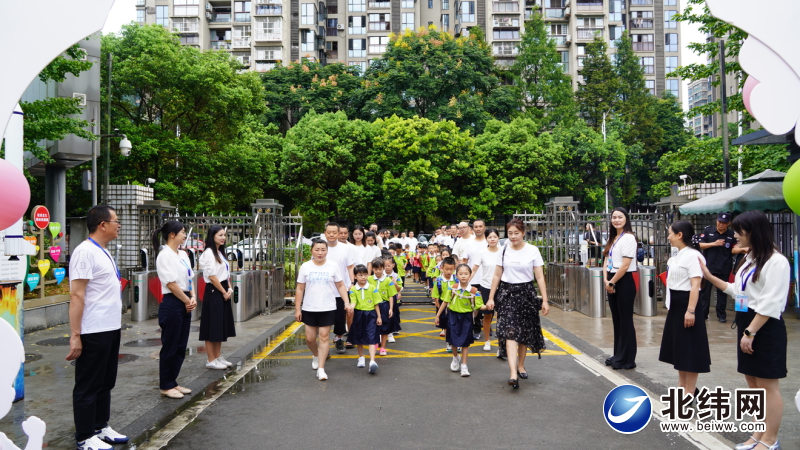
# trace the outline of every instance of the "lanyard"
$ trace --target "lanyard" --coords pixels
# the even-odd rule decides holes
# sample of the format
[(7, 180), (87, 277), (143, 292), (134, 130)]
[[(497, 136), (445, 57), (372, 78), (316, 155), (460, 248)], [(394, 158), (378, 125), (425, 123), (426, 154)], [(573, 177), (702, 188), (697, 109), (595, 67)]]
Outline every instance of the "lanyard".
[(624, 236), (625, 232), (623, 231), (620, 235), (619, 237), (612, 245), (609, 252), (609, 259), (611, 259), (613, 255), (613, 250), (615, 246), (621, 239)]
[(192, 292), (192, 273), (191, 269), (187, 263), (182, 259), (181, 260), (179, 256), (179, 259), (183, 265), (187, 268), (188, 289), (188, 290)]
[(756, 270), (755, 266), (747, 275), (742, 277), (742, 285), (741, 290), (743, 294), (745, 290), (748, 282), (750, 278), (754, 273)]
[(115, 263), (108, 252), (93, 239), (90, 237), (87, 239), (90, 241), (99, 248), (103, 251), (103, 252), (111, 261), (117, 276), (118, 280), (121, 280), (121, 276), (120, 272)]

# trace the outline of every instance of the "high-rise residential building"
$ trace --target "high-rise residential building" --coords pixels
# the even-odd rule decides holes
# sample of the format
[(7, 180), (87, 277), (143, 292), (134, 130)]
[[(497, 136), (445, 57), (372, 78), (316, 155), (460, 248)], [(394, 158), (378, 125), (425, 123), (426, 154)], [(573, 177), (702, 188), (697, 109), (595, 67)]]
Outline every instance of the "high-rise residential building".
[(666, 76), (680, 65), (680, 30), (673, 16), (679, 12), (678, 0), (319, 0), (137, 0), (137, 20), (141, 23), (156, 23), (178, 31), (182, 43), (202, 49), (226, 50), (253, 70), (267, 71), (279, 61), (307, 59), (323, 62), (340, 62), (366, 69), (370, 60), (380, 57), (387, 47), (390, 34), (432, 25), (455, 34), (467, 34), (470, 27), (481, 27), (499, 65), (510, 65), (516, 55), (524, 24), (537, 7), (545, 17), (549, 34), (556, 42), (562, 57), (564, 71), (572, 76), (574, 88), (580, 82), (578, 73), (585, 57), (585, 46), (598, 35), (609, 43), (609, 52), (614, 53), (613, 43), (625, 33), (631, 34), (651, 94), (660, 96), (668, 91), (681, 98), (680, 79)]
[[(687, 97), (689, 109), (708, 104), (712, 95), (710, 83), (707, 79), (702, 79), (691, 83), (688, 87)], [(707, 136), (714, 137), (714, 130), (712, 124), (713, 116), (705, 116), (697, 112), (687, 120), (687, 126), (692, 132), (697, 137)]]

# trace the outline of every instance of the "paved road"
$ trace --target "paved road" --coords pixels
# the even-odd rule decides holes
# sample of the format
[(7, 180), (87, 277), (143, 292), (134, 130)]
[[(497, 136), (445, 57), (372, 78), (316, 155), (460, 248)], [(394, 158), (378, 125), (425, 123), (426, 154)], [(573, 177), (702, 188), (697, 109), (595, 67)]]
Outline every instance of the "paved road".
[(681, 436), (661, 432), (655, 419), (642, 431), (633, 435), (622, 435), (611, 429), (604, 420), (602, 406), (605, 397), (616, 384), (578, 364), (573, 347), (551, 336), (541, 360), (529, 355), (527, 367), (531, 379), (521, 381), (521, 389), (513, 390), (507, 383), (507, 364), (495, 357), (496, 341), (491, 352), (484, 352), (478, 343), (473, 346), (469, 365), (471, 377), (463, 378), (449, 369), (451, 355), (444, 350), (445, 343), (433, 326), (434, 308), (426, 305), (405, 305), (402, 310), (403, 330), (395, 344), (389, 344), (389, 356), (378, 358), (379, 372), (371, 377), (364, 368), (356, 368), (355, 350), (349, 350), (347, 355), (332, 355), (327, 364), (328, 381), (317, 381), (311, 366), (301, 326), (280, 352), (270, 356), (259, 364), (255, 375), (248, 376), (220, 397), (169, 442), (169, 449), (237, 448), (241, 449), (318, 448), (513, 448), (672, 448), (697, 448)]

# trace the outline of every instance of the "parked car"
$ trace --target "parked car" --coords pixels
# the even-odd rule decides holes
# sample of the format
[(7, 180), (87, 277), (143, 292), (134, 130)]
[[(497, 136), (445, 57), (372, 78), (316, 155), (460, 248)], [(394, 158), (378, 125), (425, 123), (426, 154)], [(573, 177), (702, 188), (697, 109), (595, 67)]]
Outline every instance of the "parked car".
[(187, 238), (184, 244), (181, 248), (184, 249), (191, 249), (198, 253), (203, 253), (205, 245), (204, 241), (194, 238)]
[(252, 238), (248, 238), (226, 248), (227, 258), (229, 260), (237, 260), (238, 249), (242, 252), (242, 256), (244, 260), (252, 260), (254, 253), (258, 260), (262, 260), (266, 257), (267, 249), (264, 243), (260, 241), (256, 244)]

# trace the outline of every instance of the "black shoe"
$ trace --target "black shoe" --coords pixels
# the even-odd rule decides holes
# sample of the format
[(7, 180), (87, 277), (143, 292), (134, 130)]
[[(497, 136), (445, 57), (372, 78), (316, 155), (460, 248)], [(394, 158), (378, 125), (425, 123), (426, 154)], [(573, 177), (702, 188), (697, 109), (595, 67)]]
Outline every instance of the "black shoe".
[(345, 344), (343, 340), (339, 339), (335, 341), (336, 352), (339, 354), (344, 354), (345, 352)]
[(505, 360), (507, 356), (506, 353), (506, 351), (501, 351), (499, 348), (496, 356), (497, 356), (498, 359)]
[(720, 318), (717, 320), (721, 323), (725, 323), (727, 322), (726, 318)]
[(519, 383), (518, 379), (509, 379), (508, 381), (508, 385), (512, 386), (514, 390), (519, 388)]
[(607, 366), (611, 366), (613, 364), (612, 359), (612, 357), (610, 357), (605, 360), (605, 365)]
[(519, 378), (526, 379), (528, 379), (528, 375), (527, 372), (520, 372), (518, 371)]

